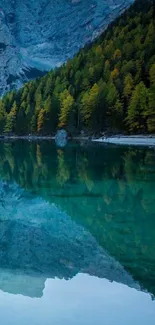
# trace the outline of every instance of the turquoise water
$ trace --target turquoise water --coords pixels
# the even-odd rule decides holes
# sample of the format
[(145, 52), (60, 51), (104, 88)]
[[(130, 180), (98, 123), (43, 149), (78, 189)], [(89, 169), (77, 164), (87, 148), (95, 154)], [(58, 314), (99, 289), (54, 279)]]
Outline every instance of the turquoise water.
[(56, 147), (55, 143), (50, 141), (34, 142), (18, 141), (0, 143), (0, 295), (0, 312), (2, 325), (65, 325), (102, 325), (127, 325), (132, 324), (151, 325), (155, 324), (155, 177), (155, 150), (150, 148), (139, 148), (85, 144), (81, 143), (69, 143), (64, 149)]

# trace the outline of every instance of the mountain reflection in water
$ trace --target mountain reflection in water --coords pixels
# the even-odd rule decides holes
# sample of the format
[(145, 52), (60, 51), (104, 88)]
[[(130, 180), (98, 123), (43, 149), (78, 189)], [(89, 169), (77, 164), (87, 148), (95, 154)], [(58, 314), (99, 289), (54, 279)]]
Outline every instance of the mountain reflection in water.
[(1, 155), (0, 168), (0, 287), (3, 291), (33, 297), (42, 297), (45, 284), (47, 278), (71, 279), (79, 273), (87, 274), (97, 277), (124, 284), (135, 289), (147, 291), (154, 297), (155, 291), (155, 284), (154, 280), (155, 268), (155, 219), (154, 215), (155, 207), (155, 194), (154, 190), (155, 174), (155, 168), (154, 163), (155, 153), (154, 149), (90, 145), (84, 146), (74, 143), (69, 144), (65, 149), (56, 148), (55, 144), (47, 141), (35, 143), (29, 143), (25, 141), (0, 143), (0, 151)]
[[(44, 284), (46, 278), (56, 278), (69, 280), (78, 273), (84, 273), (101, 278), (106, 278), (110, 280), (123, 283), (135, 288), (139, 288), (138, 284), (135, 283), (132, 278), (123, 268), (120, 263), (110, 256), (97, 242), (90, 233), (81, 226), (76, 224), (70, 217), (60, 211), (56, 206), (45, 201), (40, 198), (35, 198), (27, 194), (16, 185), (10, 185), (7, 183), (0, 183), (0, 194), (1, 198), (0, 211), (1, 220), (0, 229), (0, 267), (0, 287), (4, 291), (37, 297), (42, 296)], [(17, 287), (13, 286), (17, 283)]]

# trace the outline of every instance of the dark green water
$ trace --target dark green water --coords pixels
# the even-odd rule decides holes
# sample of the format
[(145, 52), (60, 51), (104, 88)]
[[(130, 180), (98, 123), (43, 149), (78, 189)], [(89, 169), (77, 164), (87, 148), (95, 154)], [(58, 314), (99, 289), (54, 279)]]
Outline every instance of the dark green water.
[(155, 321), (155, 163), (155, 149), (139, 148), (70, 143), (63, 149), (56, 147), (55, 142), (45, 141), (34, 143), (23, 141), (0, 143), (0, 312), (3, 325), (49, 325), (53, 324), (64, 325), (97, 325), (130, 324), (153, 325)]

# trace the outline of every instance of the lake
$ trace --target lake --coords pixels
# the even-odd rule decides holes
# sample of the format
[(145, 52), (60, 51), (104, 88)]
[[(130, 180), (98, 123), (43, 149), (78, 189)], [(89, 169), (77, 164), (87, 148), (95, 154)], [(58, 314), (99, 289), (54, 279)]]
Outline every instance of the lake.
[(71, 142), (64, 148), (57, 147), (53, 141), (47, 141), (29, 142), (24, 140), (0, 142), (0, 305), (1, 325), (103, 325), (155, 325), (155, 148), (146, 148)]

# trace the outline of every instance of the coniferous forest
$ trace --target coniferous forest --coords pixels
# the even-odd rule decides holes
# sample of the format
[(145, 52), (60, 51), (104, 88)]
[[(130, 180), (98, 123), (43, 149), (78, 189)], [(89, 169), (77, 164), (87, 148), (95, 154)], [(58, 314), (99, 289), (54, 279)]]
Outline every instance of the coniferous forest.
[(14, 134), (21, 135), (32, 134), (45, 135), (54, 134), (58, 128), (64, 128), (71, 134), (75, 134), (83, 130), (89, 133), (99, 133), (104, 131), (128, 133), (155, 133), (155, 4), (153, 0), (137, 0), (131, 7), (111, 24), (107, 29), (93, 44), (89, 44), (63, 66), (48, 73), (43, 77), (33, 81), (28, 82), (24, 87), (17, 91), (13, 91), (5, 95), (0, 102), (0, 134)]

